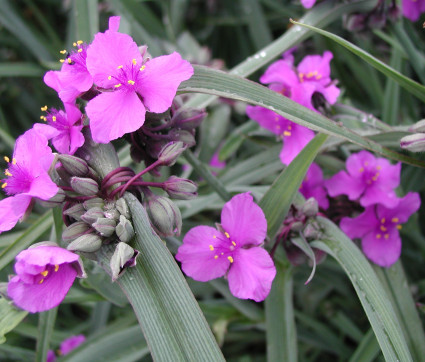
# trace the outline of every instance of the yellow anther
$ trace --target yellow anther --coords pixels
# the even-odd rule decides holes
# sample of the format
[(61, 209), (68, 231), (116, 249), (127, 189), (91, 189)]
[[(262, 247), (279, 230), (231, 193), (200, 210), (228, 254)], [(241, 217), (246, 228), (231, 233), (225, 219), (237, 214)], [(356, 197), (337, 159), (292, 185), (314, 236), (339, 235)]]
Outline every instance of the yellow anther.
[(379, 239), (383, 236), (380, 234), (376, 234), (376, 238)]
[(82, 40), (78, 40), (76, 43), (79, 45), (83, 44), (83, 41)]
[(232, 245), (235, 246), (236, 246), (236, 245), (235, 241), (232, 241)]
[(83, 51), (82, 47), (81, 49), (80, 47), (77, 52), (80, 53)]
[(214, 250), (214, 246), (213, 245), (209, 245), (209, 248), (212, 252)]
[(307, 78), (310, 78), (316, 74), (314, 73), (318, 73), (316, 72), (310, 72), (307, 74)]
[(367, 160), (365, 163), (364, 161), (364, 165), (367, 166), (369, 166), (367, 165), (369, 164)]
[(57, 119), (56, 116), (53, 116), (52, 119), (53, 122), (56, 122)]
[(15, 165), (16, 165), (17, 161), (16, 158), (12, 158), (12, 164)]
[(67, 52), (67, 50), (63, 49), (65, 50), (61, 50), (60, 53), (62, 54), (66, 54)]
[(118, 69), (122, 69), (123, 67), (123, 65), (120, 65), (116, 68)]
[(362, 166), (359, 170), (360, 173), (364, 172), (364, 168)]
[(276, 122), (279, 121), (279, 117), (276, 115), (274, 119)]
[(299, 77), (302, 78), (304, 77), (304, 73), (300, 72), (302, 73), (299, 73)]
[(230, 238), (230, 236), (228, 232), (226, 232), (224, 233), (227, 238)]
[(378, 165), (379, 166), (376, 166), (377, 171), (378, 170), (381, 170), (382, 168), (382, 167)]
[(289, 131), (284, 131), (283, 134), (285, 136), (291, 136), (291, 132)]
[(45, 106), (41, 107), (41, 111), (47, 111), (48, 108), (46, 104)]
[(73, 44), (74, 47), (78, 45), (77, 44), (75, 41)]
[(8, 156), (4, 156), (4, 160), (9, 163), (10, 161), (9, 157)]
[(128, 80), (128, 84), (133, 85), (135, 84), (135, 81), (131, 80)]
[(44, 279), (41, 279), (39, 282), (39, 284), (42, 284), (44, 281)]
[(322, 74), (321, 76), (320, 74), (316, 76), (316, 80), (320, 80), (322, 78)]
[(234, 261), (232, 257), (230, 256), (227, 257), (227, 258), (230, 262), (231, 263), (235, 262)]
[(3, 190), (7, 185), (6, 181), (5, 183), (2, 184), (1, 187)]
[(385, 226), (381, 225), (380, 228), (380, 230), (384, 232), (388, 230), (387, 229)]
[(399, 230), (403, 229), (402, 228), (402, 225), (398, 225), (395, 227)]
[(146, 67), (144, 64), (140, 69), (140, 71), (143, 71)]
[(224, 252), (221, 252), (221, 255), (224, 255)]
[(280, 125), (276, 125), (276, 129), (280, 130), (281, 128), (281, 126)]
[(59, 269), (59, 265), (56, 264), (54, 270), (56, 273)]
[(62, 63), (64, 63), (66, 61), (63, 59), (58, 60)]
[(46, 270), (40, 273), (43, 277), (46, 277), (48, 275), (48, 271)]
[(48, 121), (47, 120), (45, 116), (40, 116), (40, 119), (44, 121)]
[(218, 259), (218, 255), (216, 255), (215, 254), (214, 259)]
[(120, 83), (113, 86), (116, 88), (118, 88), (122, 86), (122, 84)]
[(287, 130), (292, 130), (292, 126), (290, 125), (289, 124), (287, 128), (289, 129)]
[(384, 235), (384, 238), (387, 239), (389, 238), (389, 234), (388, 233)]
[(136, 59), (132, 59), (133, 66), (134, 65), (136, 65), (137, 64)]
[(213, 238), (216, 239), (217, 238), (216, 235), (213, 235)]
[(12, 175), (8, 169), (6, 169), (4, 173), (5, 175), (11, 177)]
[(112, 78), (112, 76), (108, 76), (108, 80), (111, 80)]
[(390, 220), (394, 223), (398, 223), (399, 222), (399, 218), (395, 217)]
[(67, 58), (67, 60), (68, 64), (72, 64), (72, 59), (71, 58)]
[(382, 217), (384, 218), (381, 218), (381, 223), (385, 223), (386, 222), (386, 218)]

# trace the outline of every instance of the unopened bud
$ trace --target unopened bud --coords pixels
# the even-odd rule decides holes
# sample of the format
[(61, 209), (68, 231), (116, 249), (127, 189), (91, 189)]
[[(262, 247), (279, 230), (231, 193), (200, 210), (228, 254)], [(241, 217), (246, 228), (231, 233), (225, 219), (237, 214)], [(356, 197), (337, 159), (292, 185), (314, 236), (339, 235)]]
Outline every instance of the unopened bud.
[(418, 133), (410, 135), (403, 137), (400, 141), (400, 147), (408, 150), (412, 152), (424, 152), (425, 150), (425, 133)]
[(76, 239), (81, 236), (87, 234), (90, 229), (91, 229), (89, 225), (86, 223), (82, 221), (78, 222), (76, 222), (70, 225), (63, 231), (62, 235), (62, 239), (66, 242), (71, 242), (71, 241)]
[(74, 191), (82, 195), (87, 196), (92, 196), (96, 195), (99, 191), (99, 187), (98, 183), (94, 180), (90, 178), (75, 177), (71, 177), (70, 185)]
[(411, 126), (409, 130), (413, 132), (425, 132), (425, 119), (423, 119), (419, 121), (412, 126)]
[(181, 108), (173, 115), (172, 120), (173, 124), (182, 129), (190, 130), (199, 126), (202, 122), (205, 117), (206, 117), (207, 113), (203, 110), (189, 108), (189, 109), (185, 108)]
[(116, 225), (115, 231), (119, 239), (123, 242), (127, 243), (134, 237), (135, 233), (133, 227), (131, 223), (127, 218), (122, 215), (120, 215), (120, 220), (117, 226)]
[(127, 244), (121, 241), (116, 247), (115, 251), (111, 258), (110, 263), (112, 274), (112, 282), (119, 278), (127, 267), (131, 267), (136, 265), (136, 258), (139, 252), (135, 250)]
[(60, 180), (60, 184), (70, 185), (70, 183), (72, 175), (67, 172), (65, 168), (61, 165), (55, 168), (56, 174), (59, 176)]
[(185, 151), (187, 147), (182, 143), (184, 142), (171, 142), (169, 143), (163, 147), (158, 157), (158, 160), (164, 165), (170, 166), (174, 165), (178, 157)]
[(187, 130), (176, 129), (172, 129), (168, 134), (169, 137), (174, 141), (178, 141), (183, 142), (183, 144), (187, 147), (191, 147), (195, 145), (196, 141), (193, 134)]
[(71, 251), (86, 252), (90, 253), (99, 250), (102, 245), (102, 241), (100, 237), (94, 234), (89, 234), (81, 236), (80, 237), (73, 241), (68, 245), (67, 249)]
[(88, 210), (94, 207), (97, 207), (102, 209), (104, 207), (104, 203), (103, 199), (99, 198), (95, 197), (97, 198), (94, 198), (84, 201), (83, 205), (86, 210)]
[(129, 219), (131, 218), (131, 214), (128, 206), (127, 203), (124, 198), (121, 198), (117, 200), (115, 206), (118, 212), (122, 215)]
[(316, 216), (319, 210), (317, 201), (314, 197), (310, 197), (303, 205), (301, 210), (304, 215), (308, 217), (312, 217)]
[(105, 208), (104, 214), (106, 218), (109, 218), (118, 221), (120, 218), (120, 214), (116, 208), (115, 209), (115, 204), (113, 209), (107, 209)]
[(100, 234), (101, 236), (108, 237), (112, 235), (115, 231), (115, 228), (116, 224), (115, 220), (107, 218), (98, 218), (96, 222), (92, 224), (92, 227), (96, 229)]
[(50, 208), (58, 206), (62, 204), (65, 199), (66, 195), (64, 191), (63, 190), (59, 188), (57, 194), (48, 200), (45, 200), (37, 199), (37, 202), (41, 205), (46, 208)]
[(175, 234), (179, 235), (181, 231), (182, 221), (180, 210), (178, 208), (171, 200), (166, 197), (156, 196), (150, 196), (145, 206), (151, 222), (154, 228), (160, 236), (171, 236)]
[(78, 203), (77, 203), (65, 210), (63, 212), (64, 215), (74, 218), (76, 220), (81, 220), (81, 217), (86, 211), (82, 204)]
[(86, 211), (81, 217), (82, 220), (89, 224), (92, 224), (97, 221), (98, 218), (103, 218), (105, 217), (104, 213), (102, 209), (98, 207), (94, 207)]
[(164, 182), (164, 189), (168, 194), (171, 198), (178, 199), (186, 200), (191, 199), (197, 197), (197, 185), (193, 181), (173, 176), (172, 175), (169, 179)]
[(304, 229), (303, 233), (304, 237), (310, 240), (315, 240), (321, 237), (321, 232), (319, 226), (312, 223), (308, 223)]
[(291, 231), (298, 232), (302, 230), (304, 226), (304, 224), (300, 221), (295, 221), (295, 222), (291, 224)]
[(64, 168), (70, 175), (74, 176), (78, 176), (80, 177), (85, 176), (88, 174), (89, 170), (88, 164), (84, 160), (74, 156), (62, 154), (58, 156), (61, 163)]

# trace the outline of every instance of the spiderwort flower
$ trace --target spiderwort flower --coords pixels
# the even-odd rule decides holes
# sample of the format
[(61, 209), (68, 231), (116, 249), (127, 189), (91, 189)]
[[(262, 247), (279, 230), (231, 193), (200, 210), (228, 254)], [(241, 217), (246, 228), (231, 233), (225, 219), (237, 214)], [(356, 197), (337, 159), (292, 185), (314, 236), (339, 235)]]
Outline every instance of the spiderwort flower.
[(16, 256), (15, 271), (17, 275), (10, 280), (8, 286), (8, 294), (17, 306), (32, 313), (45, 311), (55, 307), (60, 304), (69, 290), (77, 276), (81, 277), (85, 276), (82, 266), (79, 262), (79, 256), (74, 253), (50, 243), (42, 243), (31, 247), (22, 251)]
[[(72, 155), (80, 147), (84, 144), (84, 137), (81, 131), (83, 127), (81, 122), (82, 114), (76, 105), (68, 103), (64, 103), (65, 111), (61, 110), (52, 109), (47, 112), (46, 116), (41, 116), (41, 119), (45, 121), (47, 124), (36, 123), (33, 127), (36, 131), (45, 135), (47, 139), (52, 139), (52, 143), (53, 145), (59, 153)], [(47, 105), (41, 108), (43, 111), (47, 111)]]
[(423, 0), (402, 0), (402, 5), (403, 13), (404, 17), (405, 17), (412, 21), (417, 21), (419, 18), (421, 13), (425, 12), (425, 1)]
[(391, 165), (389, 161), (383, 158), (376, 158), (369, 152), (364, 150), (352, 155), (347, 159), (346, 164), (347, 171), (341, 171), (325, 182), (325, 186), (328, 190), (328, 194), (332, 197), (343, 194), (348, 196), (351, 201), (360, 198), (360, 204), (364, 207), (379, 203), (389, 208), (395, 207), (399, 201), (394, 191), (395, 188), (399, 185), (400, 177), (401, 164)]
[(208, 226), (198, 226), (190, 230), (184, 237), (183, 244), (178, 251), (176, 259), (181, 262), (183, 271), (189, 276), (196, 280), (205, 282), (223, 276), (227, 273), (231, 293), (235, 296), (242, 299), (252, 299), (258, 302), (264, 300), (270, 292), (272, 282), (276, 274), (276, 270), (273, 261), (265, 249), (260, 247), (266, 236), (267, 224), (264, 214), (259, 206), (254, 203), (252, 196), (248, 193), (243, 193), (235, 196), (224, 205), (221, 216), (221, 228), (217, 230)]
[(375, 263), (384, 267), (389, 267), (399, 259), (401, 252), (401, 239), (398, 231), (402, 228), (401, 224), (407, 222), (410, 216), (418, 210), (420, 206), (420, 199), (419, 194), (411, 192), (404, 197), (398, 200), (398, 205), (391, 209), (381, 205), (375, 205), (367, 207), (364, 212), (355, 218), (342, 218), (340, 225), (341, 229), (351, 238), (362, 238), (362, 248), (367, 257)]
[[(58, 351), (57, 352), (59, 356), (63, 356), (66, 355), (72, 351), (77, 348), (83, 343), (85, 342), (86, 338), (85, 336), (81, 334), (81, 335), (72, 336), (66, 339), (61, 343)], [(47, 357), (46, 362), (52, 362), (56, 361), (56, 356), (53, 350), (49, 350), (48, 353)]]
[(0, 232), (6, 231), (12, 229), (16, 224), (25, 214), (30, 207), (33, 198), (38, 198), (44, 200), (48, 200), (57, 194), (58, 188), (56, 184), (49, 178), (48, 171), (54, 158), (52, 151), (47, 145), (48, 141), (45, 137), (34, 130), (29, 130), (17, 139), (12, 159), (5, 157), (8, 167), (5, 171), (6, 178), (2, 180), (2, 187), (9, 197), (0, 201)]
[(139, 129), (144, 123), (146, 110), (155, 113), (163, 113), (170, 107), (179, 85), (183, 81), (191, 77), (193, 73), (193, 69), (189, 62), (182, 60), (181, 56), (175, 52), (169, 55), (159, 57), (146, 61), (140, 52), (136, 44), (130, 36), (118, 32), (120, 17), (111, 17), (109, 21), (109, 29), (104, 33), (98, 33), (95, 37), (87, 52), (87, 67), (97, 86), (106, 90), (87, 103), (86, 111), (90, 121), (90, 126), (94, 142), (105, 143)]
[(302, 195), (307, 199), (311, 197), (315, 198), (318, 204), (322, 209), (326, 210), (329, 206), (329, 202), (326, 191), (324, 187), (323, 173), (318, 164), (312, 163), (301, 185), (299, 190)]

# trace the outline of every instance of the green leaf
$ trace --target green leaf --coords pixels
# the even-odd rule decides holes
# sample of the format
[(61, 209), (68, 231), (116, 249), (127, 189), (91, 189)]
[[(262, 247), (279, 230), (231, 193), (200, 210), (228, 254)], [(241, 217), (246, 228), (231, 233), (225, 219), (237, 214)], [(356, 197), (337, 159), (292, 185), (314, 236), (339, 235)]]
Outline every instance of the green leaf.
[(267, 220), (269, 237), (273, 238), (276, 233), (283, 222), (295, 197), (304, 177), (320, 148), (327, 138), (327, 136), (319, 133), (297, 156), (286, 169), (284, 169), (261, 200), (259, 204), (265, 214)]
[(255, 46), (256, 50), (260, 49), (266, 46), (271, 43), (273, 39), (262, 9), (261, 5), (258, 0), (240, 0), (241, 15), (246, 15), (248, 22), (248, 28), (250, 36)]
[(219, 160), (223, 161), (227, 159), (238, 150), (241, 145), (246, 138), (248, 133), (249, 133), (259, 128), (258, 124), (254, 121), (250, 120), (251, 121), (246, 122), (232, 131), (225, 141), (219, 152)]
[(380, 351), (379, 345), (373, 332), (373, 329), (370, 329), (365, 335), (348, 362), (373, 362), (376, 358)]
[(73, 14), (75, 19), (75, 23), (76, 33), (75, 35), (77, 40), (81, 40), (88, 43), (92, 41), (94, 36), (99, 30), (99, 19), (98, 0), (74, 0), (73, 5)]
[(180, 85), (179, 90), (183, 92), (206, 93), (239, 100), (267, 108), (296, 123), (314, 130), (331, 135), (340, 137), (389, 158), (421, 167), (425, 167), (425, 162), (398, 153), (385, 148), (379, 144), (359, 135), (339, 124), (334, 122), (320, 114), (313, 111), (295, 102), (290, 99), (259, 84), (240, 77), (206, 67), (194, 65), (195, 73), (191, 78)]
[[(163, 242), (152, 230), (145, 210), (138, 200), (131, 194), (126, 194), (125, 198), (131, 211), (136, 235), (134, 247), (140, 252), (136, 266), (127, 270), (117, 282), (124, 291), (133, 307), (151, 351), (153, 359), (159, 361), (224, 361), (222, 354), (206, 321), (178, 266)], [(107, 256), (102, 256), (103, 268), (108, 269), (109, 262)]]
[(19, 310), (13, 306), (13, 304), (5, 299), (6, 298), (1, 297), (0, 300), (0, 345), (6, 341), (5, 334), (12, 330), (27, 316), (28, 312), (26, 311)]
[(403, 334), (400, 328), (400, 323), (394, 310), (387, 294), (369, 263), (355, 244), (334, 224), (329, 220), (318, 216), (317, 219), (324, 233), (320, 240), (311, 243), (313, 247), (317, 248), (326, 252), (334, 257), (339, 263), (345, 271), (352, 283), (369, 320), (385, 358), (388, 361), (413, 361)]
[(47, 358), (47, 354), (50, 347), (50, 341), (53, 331), (57, 313), (57, 307), (49, 310), (41, 313), (39, 313), (38, 336), (37, 340), (36, 351), (36, 357), (35, 362), (45, 362)]
[(362, 49), (340, 37), (334, 34), (300, 22), (290, 21), (294, 24), (307, 28), (333, 40), (334, 41), (343, 46), (367, 62), (388, 77), (394, 80), (402, 87), (421, 100), (425, 102), (425, 87), (400, 73)]
[(0, 76), (3, 77), (40, 77), (46, 73), (44, 69), (37, 65), (32, 63), (16, 62), (11, 63), (3, 62), (0, 66)]
[[(387, 123), (391, 125), (395, 125), (400, 122), (398, 122), (399, 114), (400, 92), (400, 88), (397, 82), (390, 78), (387, 78), (386, 82), (385, 91), (385, 96), (383, 104), (383, 109), (382, 118), (383, 122)], [(402, 63), (402, 55), (400, 51), (395, 48), (392, 50), (392, 54), (390, 62), (390, 66), (394, 69), (398, 71), (401, 69)]]

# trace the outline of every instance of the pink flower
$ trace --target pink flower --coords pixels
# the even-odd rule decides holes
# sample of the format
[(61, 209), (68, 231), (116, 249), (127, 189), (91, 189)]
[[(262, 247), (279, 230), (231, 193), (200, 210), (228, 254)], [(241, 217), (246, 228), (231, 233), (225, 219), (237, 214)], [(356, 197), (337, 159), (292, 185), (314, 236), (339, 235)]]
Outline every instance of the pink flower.
[(401, 164), (391, 165), (387, 159), (381, 158), (376, 158), (369, 152), (364, 150), (352, 155), (347, 159), (346, 164), (347, 171), (341, 171), (325, 182), (325, 186), (328, 190), (328, 194), (332, 197), (343, 194), (348, 196), (349, 200), (360, 200), (360, 204), (365, 207), (378, 203), (390, 208), (395, 207), (399, 201), (394, 191), (400, 182), (400, 176)]
[(405, 197), (398, 199), (398, 203), (395, 207), (390, 209), (381, 205), (375, 205), (367, 207), (365, 211), (356, 218), (342, 218), (340, 225), (341, 229), (351, 238), (360, 238), (362, 241), (362, 248), (367, 257), (376, 264), (385, 267), (389, 267), (399, 259), (401, 252), (401, 239), (399, 233), (401, 228), (401, 224), (407, 222), (410, 216), (418, 210), (420, 206), (420, 201), (419, 194), (415, 193), (408, 193)]
[(32, 313), (45, 311), (55, 307), (60, 304), (69, 290), (77, 276), (83, 277), (84, 273), (80, 263), (78, 255), (60, 247), (47, 244), (41, 245), (39, 244), (22, 251), (16, 256), (15, 271), (17, 275), (10, 280), (8, 286), (8, 294), (17, 306)]
[[(64, 103), (73, 103), (77, 97), (86, 92), (92, 87), (93, 83), (92, 77), (88, 71), (86, 65), (87, 49), (87, 45), (81, 41), (74, 43), (76, 49), (71, 51), (63, 62), (62, 67), (60, 71), (50, 71), (45, 74), (44, 79), (45, 84), (57, 91), (59, 96)], [(67, 53), (64, 49), (61, 53)]]
[(403, 14), (404, 16), (412, 21), (417, 21), (419, 18), (421, 13), (425, 12), (425, 0), (402, 0), (402, 4)]
[(326, 210), (329, 206), (329, 202), (326, 191), (324, 185), (323, 173), (319, 166), (315, 163), (312, 163), (301, 185), (299, 190), (302, 195), (307, 199), (313, 197), (317, 200), (318, 204), (322, 209)]
[(313, 7), (316, 1), (317, 0), (301, 0), (301, 3), (304, 8), (309, 9)]
[(224, 205), (221, 216), (221, 226), (218, 230), (208, 226), (198, 226), (190, 230), (183, 239), (183, 244), (179, 249), (176, 257), (182, 264), (183, 271), (189, 276), (196, 280), (205, 282), (226, 275), (228, 279), (231, 293), (238, 298), (245, 299), (252, 299), (258, 302), (264, 300), (269, 293), (276, 271), (273, 261), (265, 249), (259, 247), (266, 237), (267, 223), (263, 212), (260, 207), (253, 202), (252, 196), (248, 193), (244, 193), (235, 196)]
[(2, 180), (2, 187), (9, 197), (0, 201), (0, 232), (6, 231), (12, 229), (16, 224), (25, 214), (30, 207), (33, 198), (38, 198), (46, 201), (56, 195), (58, 188), (48, 175), (48, 171), (53, 160), (54, 156), (46, 138), (34, 130), (29, 130), (19, 137), (16, 142), (12, 160), (5, 156), (8, 167), (5, 171), (6, 178)]
[(65, 103), (65, 112), (61, 110), (51, 109), (43, 119), (48, 123), (46, 124), (42, 124), (38, 123), (34, 124), (33, 128), (40, 133), (41, 133), (48, 139), (52, 139), (52, 143), (58, 152), (64, 154), (74, 154), (76, 150), (84, 144), (84, 137), (81, 131), (83, 127), (81, 119), (82, 119), (82, 115), (78, 107), (73, 104)]
[(155, 113), (165, 112), (171, 105), (179, 84), (193, 75), (193, 69), (189, 62), (182, 60), (181, 56), (175, 52), (169, 55), (162, 56), (145, 61), (136, 44), (130, 36), (118, 32), (119, 22), (119, 17), (110, 17), (109, 28), (105, 33), (98, 33), (95, 37), (87, 52), (87, 67), (97, 86), (106, 90), (87, 103), (86, 111), (89, 118), (93, 139), (99, 143), (106, 143), (138, 129), (144, 124), (146, 110)]

